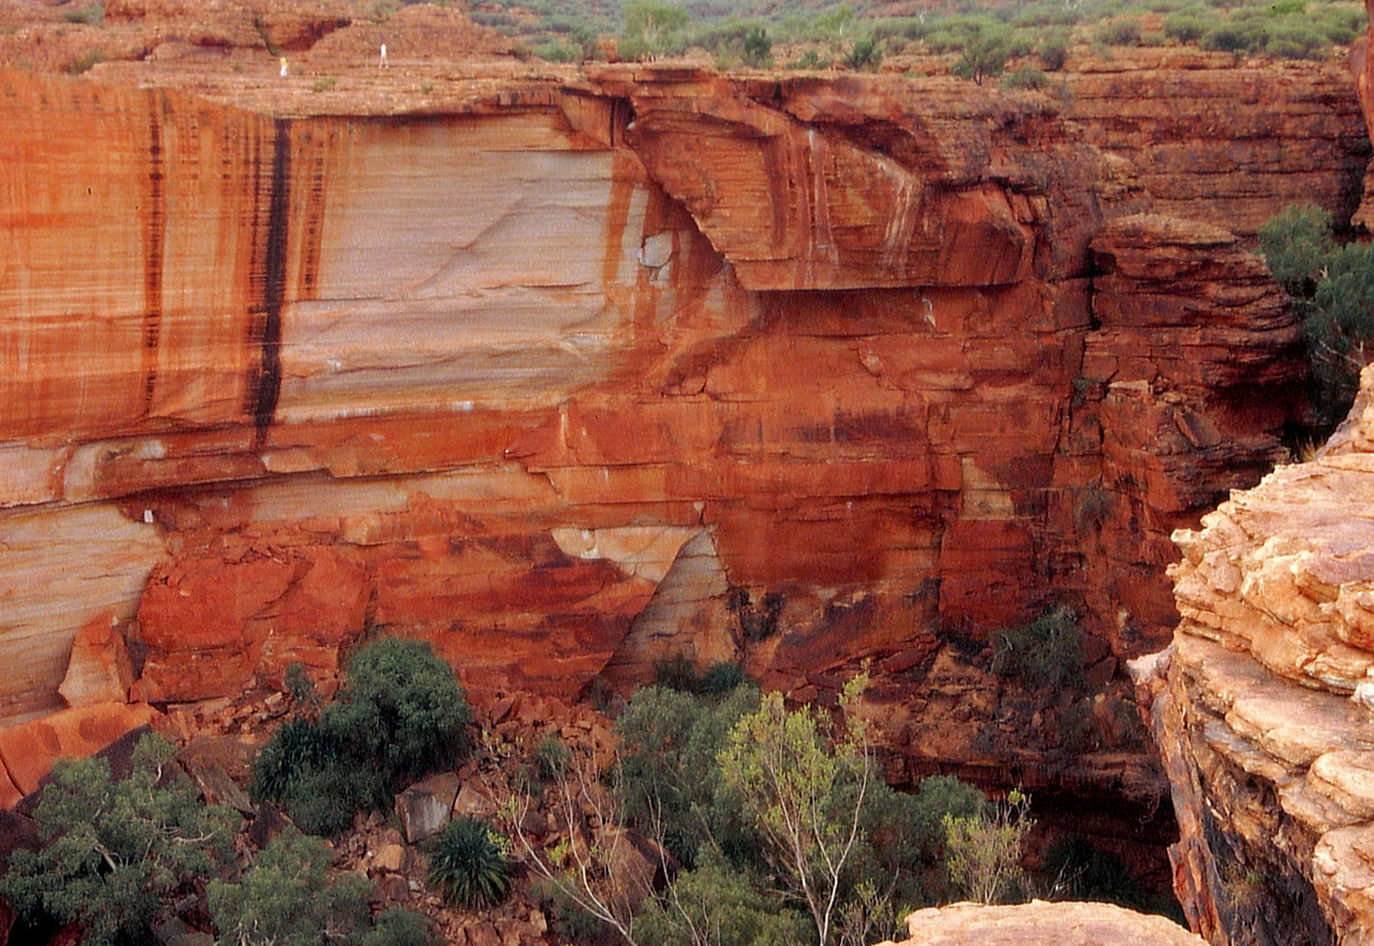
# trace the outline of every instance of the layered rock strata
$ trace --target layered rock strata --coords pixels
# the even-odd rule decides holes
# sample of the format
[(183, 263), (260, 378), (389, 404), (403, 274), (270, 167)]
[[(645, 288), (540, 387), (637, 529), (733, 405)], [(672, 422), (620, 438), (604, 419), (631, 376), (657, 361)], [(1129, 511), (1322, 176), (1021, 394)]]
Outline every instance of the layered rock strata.
[(1173, 852), (1176, 888), (1192, 922), (1214, 943), (1366, 943), (1374, 941), (1374, 715), (1374, 636), (1374, 561), (1369, 554), (1374, 518), (1370, 487), (1374, 460), (1374, 371), (1366, 370), (1360, 397), (1348, 421), (1312, 461), (1275, 470), (1252, 490), (1239, 492), (1204, 519), (1201, 530), (1175, 533), (1185, 558), (1173, 570), (1182, 620), (1173, 646), (1140, 670), (1157, 690), (1152, 709), (1153, 726), (1171, 781), (1182, 837)]
[[(481, 700), (511, 687), (574, 696), (598, 679), (623, 688), (648, 678), (655, 658), (735, 659), (797, 697), (822, 696), (864, 659), (880, 668), (874, 697), (891, 708), (889, 742), (918, 771), (936, 762), (926, 735), (945, 725), (910, 689), (932, 671), (977, 690), (960, 656), (983, 646), (990, 630), (1067, 599), (1102, 643), (1090, 655), (1105, 686), (1119, 658), (1160, 643), (1174, 621), (1155, 565), (1167, 558), (1160, 537), (1274, 456), (1296, 371), (1295, 330), (1273, 284), (1227, 233), (1136, 212), (1145, 196), (1042, 97), (1007, 97), (948, 79), (734, 79), (668, 66), (594, 70), (578, 81), (479, 81), (424, 112), (399, 116), (355, 98), (338, 111), (295, 95), (285, 111), (242, 109), (170, 90), (0, 73), (0, 168), (9, 251), (0, 274), (0, 534), (5, 601), (0, 640), (23, 670), (0, 681), (3, 716), (18, 718), (55, 709), (77, 630), (112, 625), (129, 646), (133, 699), (170, 704), (234, 694), (300, 663), (320, 678), (334, 674), (342, 651), (375, 626), (432, 640)], [(123, 687), (115, 654), (91, 683), (79, 666), (64, 694)], [(1120, 758), (1081, 784), (1122, 779)]]
[(1154, 196), (1156, 211), (1223, 227), (1251, 239), (1265, 221), (1292, 203), (1317, 203), (1343, 227), (1361, 204), (1363, 176), (1370, 159), (1369, 140), (1348, 65), (1337, 57), (1320, 62), (1240, 60), (1228, 53), (1209, 53), (1193, 47), (1113, 50), (1110, 58), (1076, 60), (1065, 75), (1065, 116), (1081, 123), (1090, 141), (1110, 154), (1122, 156), (1137, 170), (1141, 184)]

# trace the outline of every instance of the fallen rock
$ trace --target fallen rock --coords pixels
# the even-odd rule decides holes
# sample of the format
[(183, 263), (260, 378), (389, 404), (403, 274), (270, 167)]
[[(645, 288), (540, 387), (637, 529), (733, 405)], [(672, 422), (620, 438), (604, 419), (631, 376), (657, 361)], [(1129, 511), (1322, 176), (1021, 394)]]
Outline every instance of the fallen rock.
[(129, 689), (135, 678), (132, 662), (123, 636), (117, 629), (117, 620), (112, 612), (96, 616), (81, 629), (74, 640), (66, 674), (58, 691), (70, 707), (106, 702), (127, 702)]
[(460, 781), (457, 775), (450, 773), (443, 773), (428, 777), (414, 784), (395, 797), (395, 805), (407, 843), (413, 843), (441, 832), (450, 819), (459, 790)]
[(162, 716), (154, 707), (143, 704), (101, 703), (64, 710), (36, 720), (0, 730), (0, 760), (14, 785), (25, 795), (37, 790), (43, 777), (49, 773), (55, 760), (62, 757), (84, 758), (92, 755), (126, 734)]

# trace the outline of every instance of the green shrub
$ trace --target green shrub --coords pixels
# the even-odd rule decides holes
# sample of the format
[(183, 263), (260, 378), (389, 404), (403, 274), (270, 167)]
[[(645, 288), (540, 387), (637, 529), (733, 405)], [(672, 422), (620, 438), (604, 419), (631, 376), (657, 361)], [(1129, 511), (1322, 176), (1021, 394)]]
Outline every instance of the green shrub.
[[(694, 870), (680, 873), (674, 882), (670, 896), (648, 900), (635, 928), (637, 938), (646, 946), (698, 946), (705, 941), (717, 946), (789, 946), (809, 940), (808, 919), (796, 911), (783, 908), (777, 897), (767, 895), (756, 880), (717, 860), (710, 860)], [(710, 930), (710, 940), (703, 940), (701, 932)]]
[(704, 673), (698, 673), (695, 663), (684, 653), (679, 651), (654, 662), (655, 685), (661, 687), (695, 695), (722, 695), (749, 681), (749, 677), (739, 663), (720, 661), (711, 664)]
[(429, 920), (424, 914), (396, 906), (372, 920), (372, 928), (363, 934), (357, 943), (361, 946), (429, 946), (435, 939), (430, 935)]
[(106, 60), (107, 55), (102, 49), (91, 49), (69, 60), (63, 70), (70, 75), (78, 75), (83, 74), (98, 64)]
[(544, 43), (538, 44), (532, 47), (532, 53), (537, 57), (547, 62), (558, 63), (574, 63), (583, 61), (583, 48), (577, 44), (554, 39)]
[(1293, 298), (1294, 309), (1301, 318), (1306, 339), (1312, 386), (1310, 393), (1317, 439), (1324, 439), (1348, 412), (1358, 387), (1359, 369), (1370, 360), (1366, 354), (1374, 335), (1374, 246), (1362, 244), (1335, 245), (1329, 215), (1316, 205), (1290, 205), (1259, 229), (1260, 250), (1274, 275)]
[(1095, 40), (1103, 45), (1112, 46), (1132, 47), (1140, 44), (1142, 28), (1139, 20), (1133, 17), (1112, 20), (1104, 24), (1096, 31)]
[(724, 696), (739, 687), (751, 682), (742, 665), (731, 661), (718, 661), (711, 664), (701, 678), (698, 693), (709, 696)]
[(1070, 35), (1067, 30), (1056, 30), (1043, 33), (1035, 49), (1036, 54), (1046, 69), (1052, 71), (1057, 71), (1062, 69), (1067, 59), (1070, 43)]
[(856, 71), (875, 71), (881, 64), (883, 57), (882, 49), (878, 40), (871, 34), (859, 38), (854, 41), (844, 59), (844, 64), (849, 68)]
[(772, 65), (772, 58), (771, 54), (772, 42), (767, 30), (759, 25), (752, 25), (745, 34), (742, 41), (742, 53), (745, 64), (755, 68), (764, 68)]
[(1199, 46), (1203, 49), (1236, 53), (1257, 52), (1262, 49), (1267, 41), (1267, 32), (1263, 25), (1253, 21), (1240, 20), (1234, 17), (1230, 21), (1221, 23), (1207, 31), (1199, 40)]
[(143, 736), (134, 749), (130, 774), (113, 782), (109, 762), (100, 757), (57, 761), (34, 814), (46, 846), (36, 852), (20, 848), (11, 854), (7, 873), (0, 881), (0, 892), (19, 913), (31, 918), (47, 917), (83, 928), (81, 943), (96, 946), (151, 940), (151, 926), (167, 899), (189, 890), (232, 856), (231, 838), (241, 819), (227, 806), (203, 806), (197, 791), (172, 760), (175, 749), (158, 736)]
[(1024, 899), (1029, 891), (1029, 882), (1020, 864), (1023, 844), (1034, 822), (1029, 816), (1029, 797), (1013, 789), (1004, 803), (998, 803), (972, 817), (946, 816), (943, 821), (946, 832), (947, 857), (946, 864), (951, 880), (967, 899), (986, 904), (1013, 902)]
[(1286, 18), (1272, 25), (1264, 45), (1265, 53), (1273, 57), (1299, 60), (1304, 59), (1321, 59), (1330, 53), (1330, 42), (1317, 26), (1309, 22), (1304, 18)]
[(628, 823), (651, 835), (656, 822), (662, 825), (665, 844), (676, 859), (689, 867), (695, 864), (699, 849), (712, 837), (720, 843), (726, 857), (737, 865), (750, 862), (758, 854), (754, 832), (741, 822), (738, 808), (724, 791), (716, 759), (737, 719), (758, 707), (759, 693), (753, 686), (742, 686), (715, 700), (661, 687), (642, 688), (635, 693), (615, 726), (622, 736), (620, 771)]
[(1260, 252), (1275, 277), (1294, 298), (1310, 297), (1314, 291), (1321, 271), (1335, 247), (1329, 213), (1315, 204), (1292, 204), (1259, 227), (1258, 235)]
[(834, 61), (829, 58), (823, 58), (815, 48), (806, 50), (797, 60), (787, 64), (787, 69), (804, 70), (821, 70), (830, 68)]
[(1008, 89), (1043, 90), (1049, 87), (1050, 83), (1049, 77), (1041, 70), (1027, 65), (1003, 77), (1001, 84), (1001, 88)]
[(453, 765), (471, 748), (467, 730), (472, 721), (471, 710), (450, 666), (435, 655), (427, 642), (390, 637), (376, 640), (360, 650), (351, 662), (337, 702), (326, 709), (321, 723), (344, 738), (359, 758), (376, 764), (390, 776), (394, 786)]
[(359, 941), (359, 946), (429, 946), (433, 941), (430, 931), (428, 919), (423, 915), (413, 911), (401, 908), (393, 908), (381, 914), (376, 918), (371, 929), (366, 932)]
[(324, 708), (316, 722), (302, 716), (286, 720), (253, 764), (253, 797), (281, 803), (300, 829), (313, 834), (335, 834), (348, 828), (357, 812), (385, 808), (392, 793), (411, 780), (453, 765), (469, 747), (467, 730), (472, 714), (449, 666), (435, 656), (427, 643), (385, 637), (366, 646), (355, 656), (337, 702)]
[(451, 820), (436, 840), (430, 859), (429, 877), (431, 885), (440, 891), (448, 903), (468, 909), (476, 909), (497, 906), (508, 897), (513, 880), (514, 863), (508, 855), (506, 842), (486, 823), (465, 817)]
[(1165, 36), (1181, 43), (1196, 43), (1205, 35), (1217, 26), (1218, 21), (1215, 12), (1202, 7), (1190, 6), (1169, 14), (1163, 21), (1163, 29)]
[(534, 759), (535, 774), (540, 780), (549, 781), (557, 778), (564, 773), (571, 758), (570, 750), (557, 733), (550, 732), (535, 748)]
[(101, 2), (88, 7), (79, 9), (71, 9), (64, 12), (62, 17), (65, 22), (75, 24), (100, 25), (103, 21), (104, 11)]
[(320, 946), (350, 939), (368, 928), (368, 882), (352, 873), (330, 876), (332, 853), (324, 841), (288, 827), (260, 853), (238, 883), (211, 879), (206, 889), (212, 919), (224, 942), (284, 946)]
[(350, 827), (356, 812), (373, 810), (385, 806), (387, 799), (385, 775), (350, 752), (342, 736), (327, 721), (319, 723), (300, 717), (286, 720), (254, 760), (252, 794), (255, 799), (272, 801), (282, 805), (300, 829), (310, 834), (336, 835)]
[(681, 51), (683, 31), (689, 23), (689, 15), (682, 8), (656, 0), (624, 0), (621, 6), (624, 28), (618, 46), (619, 55), (624, 59), (653, 59)]
[(1003, 675), (1020, 677), (1028, 687), (1057, 689), (1066, 687), (1081, 688), (1083, 684), (1083, 659), (1081, 649), (1081, 633), (1074, 613), (1069, 607), (1059, 606), (1046, 611), (1029, 624), (1017, 628), (997, 630), (992, 636), (994, 650), (993, 671)]
[(985, 78), (999, 76), (1003, 73), (1008, 53), (1004, 35), (999, 31), (981, 32), (970, 39), (964, 47), (964, 54), (951, 68), (951, 73), (960, 78), (971, 79), (980, 86)]

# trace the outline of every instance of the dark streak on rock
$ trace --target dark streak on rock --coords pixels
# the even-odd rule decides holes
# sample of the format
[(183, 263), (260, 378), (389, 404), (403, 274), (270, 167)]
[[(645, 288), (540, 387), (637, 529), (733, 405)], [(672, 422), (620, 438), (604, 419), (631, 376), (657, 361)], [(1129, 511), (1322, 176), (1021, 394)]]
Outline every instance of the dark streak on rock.
[(267, 430), (273, 422), (280, 391), (281, 369), (280, 360), (281, 316), (284, 300), (289, 228), (291, 152), (291, 121), (278, 118), (276, 125), (268, 222), (264, 251), (261, 294), (261, 316), (256, 325), (261, 359), (255, 387), (256, 395), (253, 409), (256, 431), (255, 444), (260, 447), (265, 440)]
[(330, 141), (330, 133), (326, 127), (318, 127), (303, 136), (300, 143), (305, 166), (297, 176), (301, 180), (307, 182), (301, 228), (300, 266), (296, 298), (302, 301), (317, 298), (319, 266), (325, 209), (325, 171)]
[(165, 177), (161, 117), (160, 109), (154, 104), (149, 110), (148, 183), (144, 280), (145, 308), (143, 331), (143, 374), (144, 378), (143, 411), (145, 416), (151, 413), (157, 375), (157, 353), (161, 329), (165, 224)]

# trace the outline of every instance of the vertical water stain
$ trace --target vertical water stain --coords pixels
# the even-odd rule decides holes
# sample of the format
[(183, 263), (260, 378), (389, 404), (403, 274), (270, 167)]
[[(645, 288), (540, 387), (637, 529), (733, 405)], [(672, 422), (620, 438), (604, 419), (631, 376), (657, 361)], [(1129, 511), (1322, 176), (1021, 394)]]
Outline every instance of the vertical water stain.
[(164, 245), (165, 235), (165, 163), (161, 114), (162, 96), (154, 92), (148, 108), (149, 124), (148, 165), (145, 231), (144, 272), (145, 313), (143, 323), (143, 413), (145, 417), (151, 413), (157, 378), (158, 349), (162, 318)]
[(327, 156), (333, 136), (331, 128), (323, 121), (318, 120), (298, 139), (300, 171), (294, 176), (305, 185), (300, 229), (300, 260), (294, 295), (297, 300), (317, 299), (319, 269), (325, 213), (325, 183)]
[(250, 325), (249, 344), (260, 349), (259, 366), (248, 392), (256, 430), (255, 444), (260, 447), (265, 441), (267, 430), (273, 423), (280, 390), (281, 372), (280, 355), (282, 310), (284, 302), (289, 229), (291, 154), (291, 121), (286, 119), (276, 119), (267, 227), (263, 248), (260, 279), (253, 280), (259, 289), (259, 303), (254, 309)]

